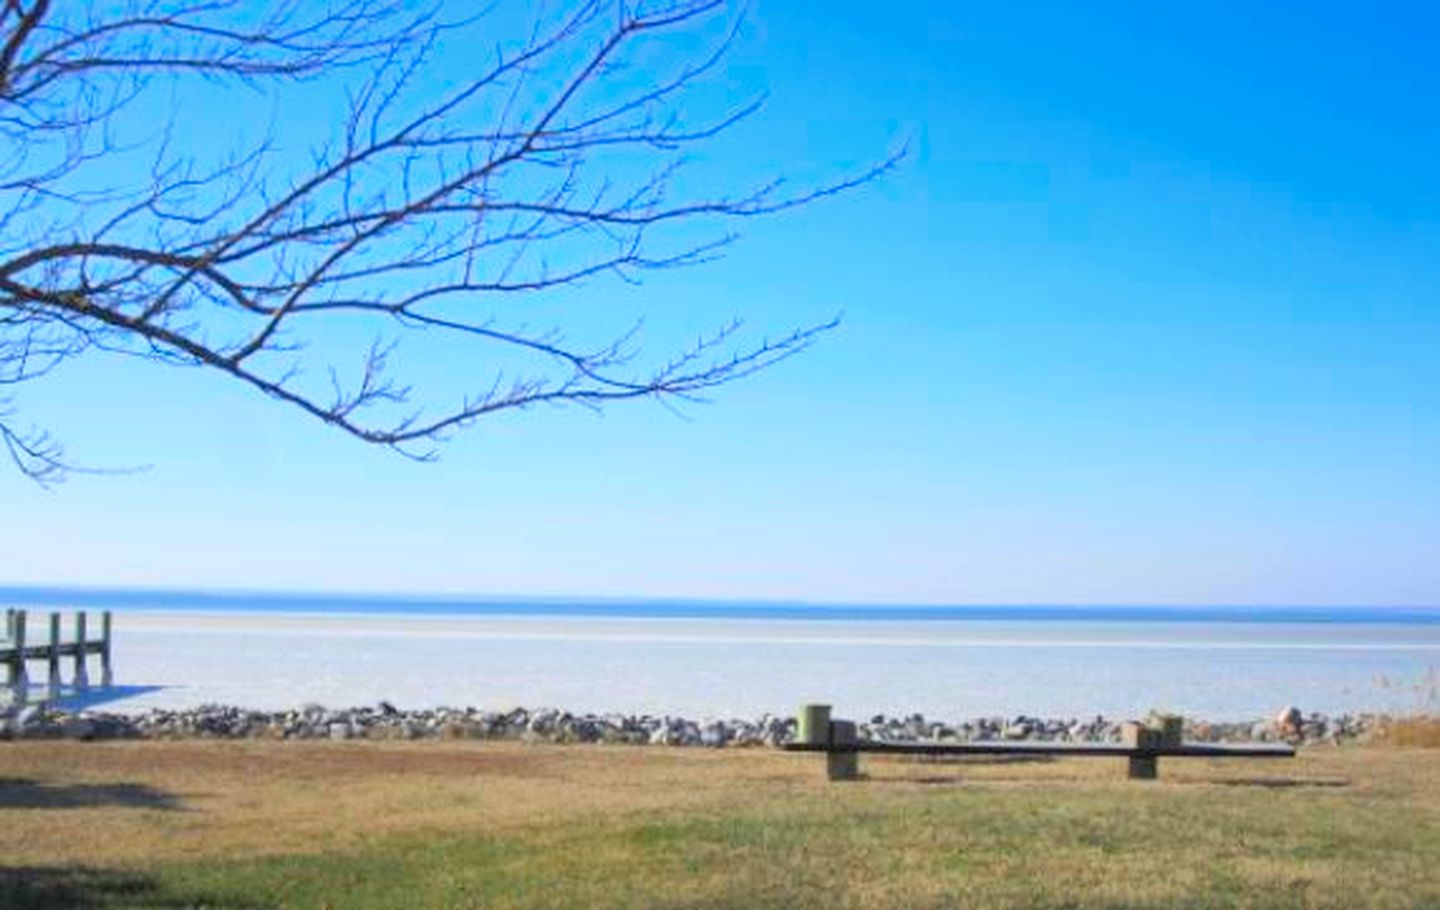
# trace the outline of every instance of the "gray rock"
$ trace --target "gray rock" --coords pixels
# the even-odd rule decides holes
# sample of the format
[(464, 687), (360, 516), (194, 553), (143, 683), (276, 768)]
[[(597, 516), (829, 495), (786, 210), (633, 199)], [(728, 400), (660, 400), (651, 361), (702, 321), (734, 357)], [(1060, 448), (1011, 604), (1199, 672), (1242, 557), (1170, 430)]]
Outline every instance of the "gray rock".
[(1004, 727), (1002, 734), (1003, 738), (1009, 740), (1021, 740), (1029, 738), (1034, 729), (1029, 718), (1019, 715)]
[(728, 732), (724, 723), (720, 722), (710, 722), (700, 732), (700, 745), (713, 748), (719, 748), (724, 746), (728, 738)]
[[(132, 715), (54, 711), (40, 704), (0, 709), (0, 735), (30, 738), (65, 736), (81, 739), (108, 739), (121, 737), (235, 739), (259, 737), (306, 739), (452, 738), (521, 739), (528, 742), (621, 743), (708, 747), (779, 746), (794, 740), (796, 719), (765, 714), (757, 718), (708, 719), (702, 723), (684, 717), (623, 714), (574, 714), (553, 708), (517, 709), (501, 712), (449, 707), (403, 711), (383, 702), (379, 708), (328, 709), (312, 703), (287, 711), (256, 711), (218, 704), (182, 710), (153, 709)], [(1086, 720), (1018, 715), (1012, 718), (984, 717), (953, 723), (926, 720), (921, 714), (891, 717), (880, 713), (858, 727), (861, 740), (878, 742), (1018, 740), (1115, 742), (1119, 740), (1120, 724), (1099, 716)], [(1366, 740), (1385, 720), (1371, 715), (1304, 714), (1289, 706), (1273, 718), (1257, 722), (1186, 720), (1186, 738), (1210, 742), (1284, 739), (1298, 743), (1336, 743)]]
[(95, 738), (95, 723), (89, 718), (83, 715), (71, 715), (62, 719), (59, 724), (59, 734), (65, 738), (75, 740), (89, 740)]
[(1298, 729), (1302, 721), (1303, 715), (1300, 709), (1294, 706), (1287, 706), (1279, 711), (1274, 717), (1273, 726), (1280, 731), (1284, 732)]

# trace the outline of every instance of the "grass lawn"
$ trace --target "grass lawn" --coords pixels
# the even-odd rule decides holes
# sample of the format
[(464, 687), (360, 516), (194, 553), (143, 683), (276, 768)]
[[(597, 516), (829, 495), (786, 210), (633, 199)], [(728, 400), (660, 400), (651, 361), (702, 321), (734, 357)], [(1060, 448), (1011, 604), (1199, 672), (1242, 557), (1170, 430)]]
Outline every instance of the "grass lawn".
[(826, 784), (818, 757), (757, 750), (720, 751), (485, 743), (39, 743), (0, 743), (0, 907), (408, 908), (412, 907), (819, 908), (856, 907), (1440, 907), (1440, 749), (1312, 748), (1293, 761), (1162, 761), (1159, 782), (1127, 782), (1123, 760), (929, 763), (865, 758), (866, 781)]

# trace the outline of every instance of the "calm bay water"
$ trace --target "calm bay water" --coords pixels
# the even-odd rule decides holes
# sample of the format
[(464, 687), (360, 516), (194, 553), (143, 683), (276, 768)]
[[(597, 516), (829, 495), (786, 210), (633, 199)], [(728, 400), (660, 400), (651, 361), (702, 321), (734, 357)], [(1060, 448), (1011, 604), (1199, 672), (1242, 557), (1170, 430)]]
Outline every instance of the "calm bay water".
[(1214, 718), (1257, 718), (1287, 704), (1320, 711), (1440, 711), (1440, 610), (1076, 607), (821, 607), (791, 604), (321, 597), (0, 588), (0, 603), (37, 609), (80, 607), (116, 609), (116, 681), (129, 689), (108, 707), (121, 709), (223, 702), (270, 708), (313, 702), (339, 706), (388, 700), (400, 705), (554, 705), (581, 711), (623, 710), (694, 715), (746, 715), (790, 710), (801, 701), (828, 701), (848, 715), (914, 712), (953, 718), (992, 714), (1135, 715), (1155, 707)]

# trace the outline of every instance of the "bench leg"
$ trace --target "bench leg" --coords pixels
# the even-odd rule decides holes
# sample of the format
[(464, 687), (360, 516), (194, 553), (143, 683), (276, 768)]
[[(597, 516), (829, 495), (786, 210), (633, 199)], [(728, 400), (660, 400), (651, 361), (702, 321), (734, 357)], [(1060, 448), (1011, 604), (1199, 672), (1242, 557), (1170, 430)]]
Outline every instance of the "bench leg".
[(1148, 756), (1135, 755), (1128, 758), (1128, 778), (1138, 780), (1155, 780), (1158, 775), (1158, 758), (1152, 755)]
[(859, 776), (859, 751), (833, 751), (826, 753), (826, 764), (827, 778), (831, 781), (840, 781), (857, 780)]

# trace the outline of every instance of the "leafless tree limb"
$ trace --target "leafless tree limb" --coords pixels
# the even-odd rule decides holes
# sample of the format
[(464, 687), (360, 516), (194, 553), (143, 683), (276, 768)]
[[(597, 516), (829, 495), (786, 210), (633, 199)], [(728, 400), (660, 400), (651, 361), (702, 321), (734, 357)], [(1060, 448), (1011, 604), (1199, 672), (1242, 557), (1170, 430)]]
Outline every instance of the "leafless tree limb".
[[(654, 4), (591, 0), (539, 23), (523, 44), (505, 47), (459, 82), (438, 87), (427, 69), (444, 43), (485, 23), (445, 21), (439, 9), (413, 14), (391, 0), (336, 0), (331, 5), (204, 0), (136, 3), (118, 10), (48, 0), (0, 0), (0, 362), (0, 386), (32, 382), (71, 357), (98, 350), (217, 370), (361, 439), (425, 460), (448, 432), (499, 411), (566, 402), (593, 407), (628, 398), (690, 399), (803, 351), (834, 322), (802, 328), (771, 341), (737, 348), (733, 322), (658, 365), (639, 366), (630, 334), (590, 347), (513, 319), (517, 297), (707, 260), (732, 239), (722, 221), (776, 213), (864, 184), (894, 165), (898, 155), (834, 183), (791, 192), (777, 180), (723, 196), (685, 196), (675, 189), (685, 153), (754, 113), (758, 98), (696, 123), (680, 116), (678, 99), (723, 60), (734, 30), (698, 59), (671, 60), (664, 36), (727, 16), (718, 0), (679, 0)], [(169, 131), (131, 146), (118, 127), (170, 81), (196, 78), (247, 83), (263, 90), (302, 80), (347, 79), (347, 104), (332, 136), (298, 170), (268, 136), (215, 161), (178, 148)], [(476, 364), (472, 393), (442, 406), (392, 377), (399, 343), (421, 332), (467, 343)], [(64, 476), (64, 452), (40, 429), (19, 429), (13, 409), (0, 410), (0, 438), (19, 470), (45, 483)], [(370, 327), (371, 339), (348, 367), (315, 350), (337, 323)], [(713, 226), (709, 239), (669, 239), (680, 222)], [(144, 152), (151, 165), (115, 170)]]

